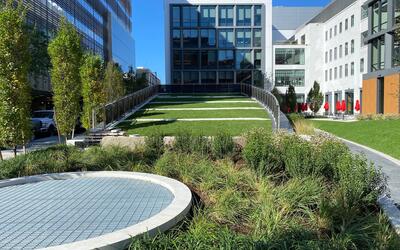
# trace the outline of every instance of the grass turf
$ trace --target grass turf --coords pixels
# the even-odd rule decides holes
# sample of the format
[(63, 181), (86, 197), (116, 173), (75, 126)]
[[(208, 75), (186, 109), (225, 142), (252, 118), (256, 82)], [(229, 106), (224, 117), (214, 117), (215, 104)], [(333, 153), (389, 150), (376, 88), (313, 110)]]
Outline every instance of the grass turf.
[[(131, 119), (158, 119), (201, 118), (269, 118), (265, 110), (262, 109), (258, 110), (206, 110), (196, 111), (192, 110), (176, 111), (166, 110), (160, 111), (156, 110), (152, 111), (142, 110), (131, 116), (124, 122), (118, 126), (129, 134), (149, 135), (158, 130), (164, 134), (170, 136), (176, 135), (183, 130), (187, 130), (197, 135), (202, 135), (211, 136), (215, 135), (220, 131), (225, 131), (235, 136), (240, 135), (253, 128), (262, 127), (268, 129), (272, 129), (271, 121), (198, 121), (186, 122), (182, 121), (160, 122), (136, 122)], [(245, 101), (251, 101), (251, 98), (234, 96), (235, 97), (207, 98), (204, 96), (211, 96), (212, 94), (208, 93), (204, 95), (194, 98), (157, 98), (152, 102), (168, 102), (161, 104), (150, 103), (142, 109), (153, 108), (197, 108), (252, 107), (261, 107), (258, 103), (254, 102), (246, 103), (205, 103), (205, 101), (230, 101), (234, 100)], [(197, 103), (167, 103), (178, 101), (197, 101)]]
[(316, 128), (326, 131), (343, 138), (367, 146), (396, 158), (400, 160), (400, 120), (383, 120), (381, 121), (360, 121), (349, 123), (345, 123), (329, 121), (312, 121)]
[(190, 131), (191, 134), (196, 135), (213, 136), (217, 135), (221, 131), (225, 131), (233, 136), (237, 136), (241, 135), (245, 132), (250, 130), (254, 128), (259, 128), (261, 127), (269, 130), (273, 128), (270, 121), (206, 121), (192, 122), (174, 121), (169, 122), (138, 122), (133, 124), (130, 122), (125, 122), (120, 124), (119, 127), (124, 130), (129, 134), (138, 134), (144, 136), (152, 135), (155, 131), (159, 131), (166, 136), (173, 136), (178, 134), (183, 131)]

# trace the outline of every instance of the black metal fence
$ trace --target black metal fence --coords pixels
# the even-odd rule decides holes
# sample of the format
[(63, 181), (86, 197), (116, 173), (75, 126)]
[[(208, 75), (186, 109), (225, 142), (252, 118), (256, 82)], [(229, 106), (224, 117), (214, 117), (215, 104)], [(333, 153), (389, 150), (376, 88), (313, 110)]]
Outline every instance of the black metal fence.
[(92, 129), (105, 129), (109, 125), (121, 119), (136, 108), (142, 105), (152, 97), (157, 95), (159, 90), (159, 85), (154, 85), (156, 86), (151, 86), (138, 91), (121, 98), (98, 109), (93, 110), (92, 117)]
[(280, 129), (280, 107), (278, 101), (273, 94), (261, 88), (246, 84), (221, 84), (219, 85), (161, 85), (151, 86), (124, 97), (93, 111), (92, 118), (93, 121), (92, 126), (93, 129), (100, 128), (104, 129), (113, 123), (121, 119), (138, 107), (142, 105), (151, 98), (161, 93), (170, 94), (179, 94), (218, 93), (244, 94), (259, 101), (267, 110), (271, 115), (276, 129)]

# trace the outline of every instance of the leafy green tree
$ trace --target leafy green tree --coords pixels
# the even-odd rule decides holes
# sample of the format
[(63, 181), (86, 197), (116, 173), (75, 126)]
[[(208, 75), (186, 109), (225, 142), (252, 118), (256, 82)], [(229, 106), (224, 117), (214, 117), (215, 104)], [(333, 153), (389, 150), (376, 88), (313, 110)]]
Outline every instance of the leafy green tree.
[(295, 91), (295, 87), (293, 85), (289, 85), (286, 95), (286, 98), (287, 106), (290, 110), (290, 112), (294, 112), (296, 107), (297, 101), (297, 96)]
[(318, 112), (321, 107), (323, 103), (323, 95), (320, 91), (320, 86), (318, 82), (316, 81), (315, 81), (313, 86), (309, 92), (308, 94), (307, 101), (310, 105), (310, 109), (315, 113)]
[(74, 26), (63, 19), (61, 22), (60, 27), (56, 36), (50, 43), (48, 49), (51, 60), (52, 67), (51, 72), (51, 79), (53, 90), (53, 98), (55, 114), (55, 121), (57, 126), (60, 142), (61, 140), (61, 136), (68, 136), (72, 131), (72, 136), (74, 136), (74, 129), (80, 113), (81, 82), (80, 73), (80, 67), (83, 54), (80, 41), (80, 37)]
[[(16, 149), (17, 145), (24, 145), (31, 139), (30, 111), (31, 101), (30, 90), (30, 86), (28, 82), (28, 73), (30, 65), (29, 40), (25, 24), (26, 11), (20, 0), (15, 6), (13, 0), (7, 0), (0, 5), (0, 146), (10, 147), (14, 148), (14, 154), (16, 154)], [(0, 151), (0, 160), (2, 158)]]
[(107, 96), (107, 102), (112, 102), (124, 96), (126, 92), (125, 87), (123, 80), (123, 74), (121, 69), (118, 64), (113, 63), (115, 62), (109, 61), (107, 65), (105, 73), (105, 81), (104, 79)]
[(32, 59), (29, 71), (32, 77), (36, 78), (40, 76), (48, 76), (48, 72), (51, 65), (50, 62), (50, 58), (48, 52), (48, 42), (49, 38), (42, 30), (38, 30), (36, 26), (28, 26), (29, 36), (30, 42), (29, 51)]
[(97, 55), (89, 54), (85, 54), (83, 61), (80, 71), (82, 82), (83, 111), (83, 114), (81, 118), (84, 127), (88, 129), (91, 127), (92, 119), (92, 110), (101, 106), (106, 103), (106, 95), (104, 83), (104, 63), (101, 57)]

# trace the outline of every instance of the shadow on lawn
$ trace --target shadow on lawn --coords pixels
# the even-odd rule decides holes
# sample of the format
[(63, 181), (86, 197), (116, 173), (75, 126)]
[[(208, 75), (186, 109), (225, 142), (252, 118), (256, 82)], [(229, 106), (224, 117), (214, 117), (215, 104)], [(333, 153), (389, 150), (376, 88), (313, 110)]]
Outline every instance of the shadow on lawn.
[(133, 129), (145, 128), (155, 126), (167, 125), (168, 124), (175, 123), (176, 121), (174, 120), (170, 120), (172, 121), (158, 121), (146, 122), (142, 122), (138, 123), (134, 121), (132, 122), (128, 121), (120, 124), (118, 127), (123, 130), (127, 131)]

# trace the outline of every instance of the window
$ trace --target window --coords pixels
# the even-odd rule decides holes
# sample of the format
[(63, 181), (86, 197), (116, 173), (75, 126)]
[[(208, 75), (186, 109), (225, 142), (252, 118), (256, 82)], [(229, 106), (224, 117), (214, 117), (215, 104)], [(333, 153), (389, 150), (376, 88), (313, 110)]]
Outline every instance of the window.
[(253, 84), (256, 86), (264, 88), (264, 74), (259, 70), (255, 70), (257, 71), (253, 71)]
[(379, 31), (387, 29), (388, 25), (388, 5), (387, 0), (381, 0), (376, 2), (375, 2), (372, 7), (372, 18), (371, 16), (372, 32), (373, 34), (379, 32)]
[(329, 61), (331, 62), (333, 58), (333, 53), (332, 49), (330, 49), (329, 54)]
[(355, 23), (355, 17), (353, 14), (351, 17), (351, 27), (354, 27)]
[(254, 50), (254, 67), (257, 69), (261, 69), (262, 57), (262, 50)]
[(254, 26), (261, 26), (262, 24), (262, 6), (258, 5), (257, 5), (255, 6), (254, 7)]
[(347, 41), (345, 44), (345, 56), (347, 56), (349, 52), (349, 48), (347, 47), (349, 47)]
[(293, 48), (276, 48), (275, 51), (275, 64), (280, 65), (304, 65), (305, 63), (305, 56), (304, 49), (300, 48), (299, 49)]
[(331, 39), (333, 34), (332, 29), (331, 27), (329, 33), (330, 39)]
[(221, 29), (219, 32), (219, 47), (222, 48), (233, 48), (234, 46), (234, 33), (233, 29)]
[(219, 77), (218, 78), (219, 84), (230, 84), (234, 83), (234, 72), (232, 71), (220, 71), (218, 74)]
[(343, 45), (340, 45), (339, 48), (339, 58), (342, 58), (343, 54)]
[(344, 23), (340, 22), (339, 27), (339, 33), (342, 33), (343, 28), (343, 24)]
[(364, 58), (361, 58), (360, 61), (360, 72), (363, 73), (364, 73), (364, 69), (365, 65), (364, 66), (365, 61), (364, 63)]
[(202, 28), (200, 37), (201, 45), (202, 48), (215, 48), (216, 46), (216, 30), (214, 29), (203, 29)]
[(333, 74), (331, 73), (333, 73), (331, 68), (329, 71), (329, 80), (332, 80), (333, 76)]
[(179, 30), (174, 29), (172, 32), (173, 48), (181, 48), (181, 31)]
[(248, 84), (252, 84), (252, 71), (238, 71), (236, 75), (237, 81), (237, 83)]
[(325, 80), (327, 83), (328, 79), (328, 70), (325, 70)]
[(235, 64), (234, 55), (234, 51), (232, 50), (219, 50), (218, 53), (218, 63), (220, 68), (226, 68), (233, 69)]
[(371, 67), (372, 71), (375, 71), (383, 69), (385, 65), (385, 59), (384, 61), (385, 53), (385, 44), (384, 35), (373, 40), (372, 43), (371, 63), (372, 63)]
[(345, 30), (348, 30), (348, 19), (345, 19)]
[(201, 10), (200, 11), (201, 15), (200, 22), (200, 26), (205, 27), (215, 27), (216, 23), (216, 7), (214, 6), (201, 6)]
[(188, 50), (190, 51), (184, 51), (183, 54), (183, 65), (184, 69), (195, 69), (199, 67), (199, 51), (192, 51)]
[(204, 84), (216, 84), (217, 80), (216, 79), (216, 72), (214, 71), (204, 71), (202, 72), (201, 73), (201, 83)]
[(236, 46), (239, 47), (251, 47), (251, 29), (237, 29), (236, 32)]
[(351, 62), (351, 75), (353, 76), (355, 72), (355, 63), (353, 62)]
[(234, 10), (233, 6), (220, 6), (219, 9), (219, 26), (233, 26), (234, 18)]
[(305, 34), (301, 36), (301, 44), (305, 45), (306, 43), (306, 35)]
[(183, 30), (183, 48), (197, 48), (199, 47), (198, 40), (198, 31), (194, 29), (185, 29), (187, 30)]
[(251, 54), (251, 50), (237, 50), (236, 53), (236, 69), (250, 69), (253, 67), (252, 62)]
[(326, 51), (325, 54), (325, 63), (328, 63), (328, 51)]
[(362, 20), (368, 17), (368, 7), (366, 6), (362, 6), (361, 13), (361, 18)]
[(184, 72), (183, 73), (183, 80), (184, 84), (199, 84), (199, 73), (196, 71), (186, 71)]
[(334, 36), (338, 35), (337, 34), (337, 25), (335, 25), (334, 28)]
[(336, 66), (334, 69), (334, 79), (336, 80), (338, 76), (338, 70)]
[(173, 83), (174, 84), (181, 84), (182, 82), (182, 76), (180, 71), (174, 71), (172, 75), (174, 76), (172, 76), (173, 80), (172, 79)]
[(341, 79), (343, 76), (343, 68), (342, 64), (339, 68), (339, 78)]
[(345, 64), (345, 77), (348, 77), (349, 72), (348, 65), (349, 64)]
[(276, 70), (275, 73), (275, 85), (279, 87), (285, 87), (291, 85), (295, 86), (296, 87), (303, 87), (305, 80), (304, 82), (305, 71), (303, 70)]
[(355, 50), (355, 41), (353, 40), (351, 40), (351, 53), (353, 54)]
[(179, 6), (176, 6), (172, 7), (172, 19), (173, 27), (180, 27), (181, 25), (181, 10)]
[(202, 51), (201, 54), (201, 65), (202, 69), (213, 69), (217, 67), (217, 51), (213, 50), (209, 50), (211, 51)]
[(186, 27), (197, 27), (198, 25), (198, 15), (197, 6), (185, 6), (183, 7), (182, 8), (182, 16), (183, 26)]
[(262, 30), (260, 29), (253, 29), (253, 46), (256, 47), (261, 47), (262, 45)]
[[(394, 67), (396, 67), (400, 66), (400, 36), (399, 32), (395, 34), (393, 38), (393, 46), (392, 63)], [(400, 2), (399, 5), (400, 7)]]
[(178, 50), (174, 50), (173, 53), (173, 68), (176, 69), (181, 69), (182, 67), (182, 51)]
[(252, 15), (251, 14), (252, 7), (250, 6), (237, 6), (237, 17), (236, 15), (237, 22), (237, 26), (251, 26)]
[(325, 34), (325, 39), (327, 42), (328, 38), (328, 31), (326, 31)]
[(400, 24), (400, 0), (394, 0), (394, 12), (393, 10), (394, 14), (394, 23), (399, 24)]
[(335, 47), (334, 50), (334, 60), (337, 60), (337, 47)]

